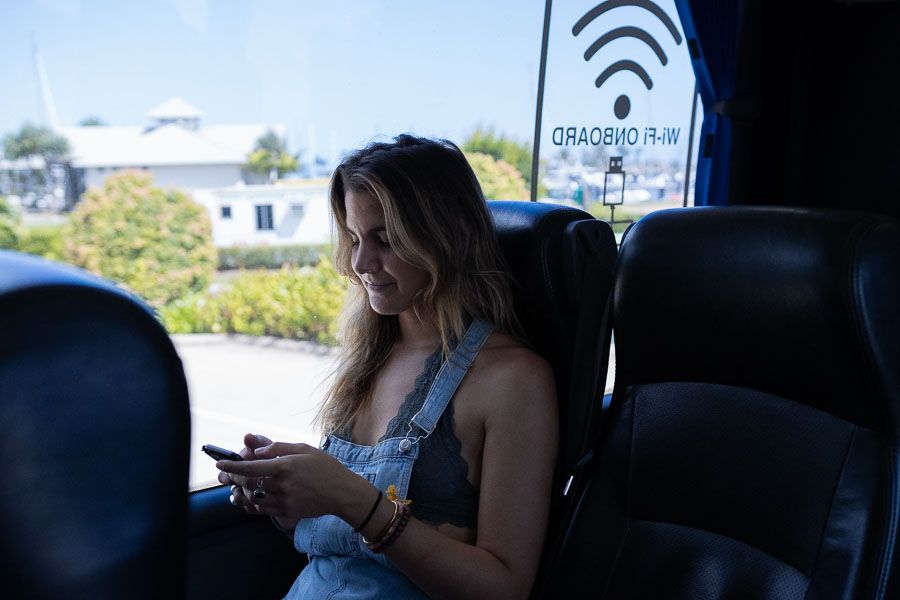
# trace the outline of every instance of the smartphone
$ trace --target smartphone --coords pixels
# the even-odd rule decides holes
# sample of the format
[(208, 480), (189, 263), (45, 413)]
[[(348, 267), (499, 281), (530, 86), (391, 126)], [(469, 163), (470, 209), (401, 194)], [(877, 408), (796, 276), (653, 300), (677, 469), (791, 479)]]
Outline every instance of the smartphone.
[(243, 461), (244, 459), (238, 454), (232, 451), (210, 444), (202, 445), (202, 451), (217, 461), (222, 460)]

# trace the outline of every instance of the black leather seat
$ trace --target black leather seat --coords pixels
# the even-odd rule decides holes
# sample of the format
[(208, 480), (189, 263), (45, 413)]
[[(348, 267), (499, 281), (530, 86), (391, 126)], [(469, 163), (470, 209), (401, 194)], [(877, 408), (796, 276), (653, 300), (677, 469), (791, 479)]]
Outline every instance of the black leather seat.
[[(606, 380), (610, 343), (607, 311), (617, 250), (615, 238), (609, 225), (578, 209), (545, 203), (493, 201), (488, 203), (500, 244), (516, 282), (516, 311), (530, 343), (552, 366), (556, 381), (560, 415), (560, 448), (553, 495), (553, 506), (545, 553), (553, 554), (567, 500), (563, 495), (564, 486), (599, 423)], [(543, 572), (534, 589), (542, 590)]]
[(188, 482), (189, 414), (187, 388), (180, 361), (162, 326), (142, 304), (114, 287), (79, 270), (11, 252), (0, 252), (0, 413), (3, 425), (2, 450), (6, 488), (0, 499), (3, 595), (10, 598), (178, 598), (183, 596)]
[(561, 440), (559, 477), (564, 478), (583, 452), (589, 423), (596, 421), (595, 417), (602, 404), (609, 348), (606, 305), (609, 299), (617, 249), (615, 239), (609, 225), (578, 209), (546, 203), (508, 201), (489, 201), (488, 205), (500, 244), (517, 284), (515, 298), (516, 310), (529, 342), (551, 365), (555, 375), (560, 406)]
[(593, 598), (899, 598), (897, 547), (900, 502), (900, 223), (890, 218), (851, 212), (734, 207), (669, 210), (651, 214), (634, 225), (622, 244), (614, 285), (613, 318), (616, 343), (616, 381), (609, 418), (593, 466), (577, 486), (577, 509), (567, 525), (566, 541), (552, 572), (555, 593), (559, 598), (585, 590)]

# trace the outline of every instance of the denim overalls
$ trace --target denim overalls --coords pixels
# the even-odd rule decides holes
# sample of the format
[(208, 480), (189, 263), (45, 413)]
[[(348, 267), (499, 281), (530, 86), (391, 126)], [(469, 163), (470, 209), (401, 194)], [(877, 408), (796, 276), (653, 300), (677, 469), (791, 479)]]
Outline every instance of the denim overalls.
[[(326, 515), (322, 517), (300, 520), (294, 534), (294, 544), (298, 551), (309, 555), (309, 563), (301, 572), (287, 595), (286, 599), (379, 599), (390, 598), (396, 600), (427, 598), (384, 554), (372, 553), (348, 523), (333, 515)], [(419, 451), (418, 441), (430, 435), (481, 347), (493, 329), (490, 324), (476, 320), (471, 323), (462, 340), (441, 367), (420, 410), (412, 418), (405, 436), (386, 439), (373, 446), (360, 446), (333, 436), (328, 436), (321, 447), (350, 469), (366, 478), (377, 488), (384, 491), (392, 484), (396, 486), (398, 498), (406, 498), (411, 472)]]

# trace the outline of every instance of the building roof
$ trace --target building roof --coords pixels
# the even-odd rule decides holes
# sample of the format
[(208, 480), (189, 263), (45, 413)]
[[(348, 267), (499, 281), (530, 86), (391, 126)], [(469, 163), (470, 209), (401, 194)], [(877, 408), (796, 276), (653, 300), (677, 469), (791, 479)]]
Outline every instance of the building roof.
[[(95, 126), (62, 128), (61, 133), (70, 141), (73, 166), (82, 168), (101, 167), (142, 167), (188, 165), (231, 165), (244, 164), (259, 138), (271, 129), (281, 136), (285, 135), (285, 127), (281, 124), (198, 125), (193, 129), (177, 123), (166, 123), (151, 127), (131, 126)], [(171, 100), (152, 111), (170, 104)], [(175, 118), (171, 114), (164, 118)], [(186, 118), (183, 114), (176, 118)]]

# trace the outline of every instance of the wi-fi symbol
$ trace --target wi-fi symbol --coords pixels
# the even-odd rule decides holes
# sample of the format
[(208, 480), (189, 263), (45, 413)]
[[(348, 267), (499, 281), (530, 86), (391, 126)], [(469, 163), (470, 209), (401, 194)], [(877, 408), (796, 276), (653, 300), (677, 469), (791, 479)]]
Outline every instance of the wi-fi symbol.
[[(655, 3), (650, 0), (608, 0), (597, 5), (582, 16), (572, 28), (573, 36), (578, 36), (591, 21), (610, 10), (625, 6), (633, 6), (647, 10), (659, 19), (668, 29), (677, 45), (681, 44), (682, 38), (670, 17)], [(584, 54), (585, 61), (589, 61), (604, 45), (621, 38), (635, 38), (647, 44), (656, 54), (663, 66), (667, 65), (668, 59), (660, 44), (646, 30), (632, 26), (624, 26), (612, 30), (600, 36), (588, 47)], [(631, 71), (641, 79), (648, 90), (652, 89), (653, 82), (646, 70), (634, 60), (623, 59), (612, 64), (599, 75), (594, 83), (599, 89), (609, 77), (621, 71)], [(614, 115), (621, 120), (628, 116), (631, 106), (631, 102), (627, 95), (622, 94), (614, 101)]]

